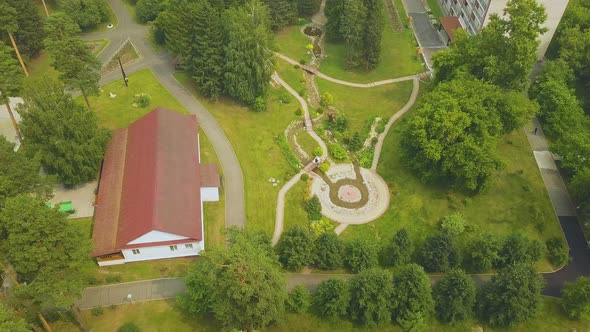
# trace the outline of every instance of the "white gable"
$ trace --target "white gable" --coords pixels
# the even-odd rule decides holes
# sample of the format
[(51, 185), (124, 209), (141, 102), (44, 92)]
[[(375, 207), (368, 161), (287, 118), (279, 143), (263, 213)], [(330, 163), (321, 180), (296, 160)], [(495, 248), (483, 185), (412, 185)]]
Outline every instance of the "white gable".
[(159, 242), (168, 241), (173, 241), (177, 240), (188, 239), (187, 237), (177, 235), (169, 233), (159, 231), (153, 230), (128, 243), (128, 245)]

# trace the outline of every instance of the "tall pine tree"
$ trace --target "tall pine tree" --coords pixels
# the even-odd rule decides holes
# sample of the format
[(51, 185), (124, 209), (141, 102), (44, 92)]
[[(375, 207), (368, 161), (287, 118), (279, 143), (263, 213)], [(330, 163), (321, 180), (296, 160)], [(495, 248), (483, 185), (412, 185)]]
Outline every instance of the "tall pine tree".
[(44, 37), (43, 24), (42, 20), (34, 0), (4, 0), (8, 5), (13, 7), (17, 11), (16, 18), (18, 29), (14, 32), (14, 37), (21, 53), (26, 59), (30, 59), (38, 55), (43, 47), (43, 41)]
[(217, 98), (221, 93), (223, 89), (224, 67), (224, 47), (225, 41), (221, 15), (220, 10), (212, 5), (206, 0), (200, 0), (198, 3), (194, 18), (195, 39), (193, 45), (191, 61), (188, 66), (192, 76), (199, 86), (201, 94), (213, 98)]
[(269, 9), (269, 11), (271, 22), (271, 29), (276, 30), (291, 23), (296, 19), (298, 11), (297, 10), (297, 0), (264, 0), (264, 2)]
[(384, 27), (384, 8), (382, 0), (365, 0), (365, 4), (367, 11), (365, 36), (364, 40), (365, 44), (363, 50), (364, 53), (363, 58), (363, 65), (367, 71), (376, 67), (380, 60), (382, 34)]
[(270, 78), (274, 69), (274, 60), (271, 48), (272, 36), (270, 29), (268, 10), (260, 1), (254, 0), (242, 6), (231, 8), (226, 11), (225, 22), (228, 40), (225, 49), (226, 58), (225, 69), (225, 90), (229, 95), (247, 103), (253, 105), (257, 98), (265, 96)]

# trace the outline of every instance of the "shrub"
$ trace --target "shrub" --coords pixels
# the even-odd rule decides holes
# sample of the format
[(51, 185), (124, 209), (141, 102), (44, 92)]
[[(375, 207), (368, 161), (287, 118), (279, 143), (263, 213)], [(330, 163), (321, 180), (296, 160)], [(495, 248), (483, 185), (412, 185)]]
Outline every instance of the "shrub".
[(133, 322), (127, 322), (121, 326), (118, 330), (118, 332), (139, 332), (141, 331), (139, 327)]
[(300, 65), (296, 64), (292, 67), (294, 67), (294, 69), (300, 69), (301, 68)]
[(279, 98), (281, 102), (282, 103), (287, 104), (291, 103), (292, 100), (290, 95), (288, 93), (284, 92), (280, 95), (280, 97)]
[(320, 172), (321, 170), (324, 174), (325, 173), (329, 170), (330, 166), (331, 165), (327, 162), (324, 162), (319, 165)]
[(446, 323), (451, 323), (472, 318), (476, 297), (476, 289), (474, 281), (471, 277), (461, 270), (451, 270), (447, 275), (434, 286), (433, 293), (433, 298), (435, 301), (435, 308), (438, 319)]
[(519, 233), (510, 235), (505, 239), (500, 252), (500, 257), (499, 266), (504, 267), (520, 263), (533, 263), (540, 259), (543, 255), (544, 247), (540, 241), (536, 240), (531, 240)]
[(334, 225), (329, 219), (325, 218), (321, 218), (321, 220), (317, 221), (312, 221), (310, 224), (310, 229), (314, 235), (318, 236), (324, 233), (331, 232), (335, 227)]
[(493, 267), (498, 265), (499, 257), (499, 252), (501, 248), (501, 244), (498, 238), (489, 234), (482, 234), (470, 242), (467, 247), (466, 254), (466, 265), (469, 271), (474, 273), (490, 271)]
[(444, 232), (452, 236), (457, 236), (463, 233), (465, 229), (465, 219), (461, 213), (454, 213), (443, 218), (441, 222), (441, 227)]
[(306, 203), (305, 207), (305, 211), (306, 211), (308, 215), (308, 220), (313, 221), (321, 220), (322, 217), (321, 212), (321, 204), (319, 199), (316, 194)]
[(295, 115), (297, 116), (301, 116), (303, 115), (303, 111), (299, 108), (297, 108), (296, 112), (295, 110)]
[(380, 134), (384, 132), (385, 130), (386, 124), (382, 119), (377, 125), (375, 128), (375, 132), (378, 134)]
[(306, 181), (309, 179), (309, 175), (307, 173), (303, 173), (302, 175), (301, 173), (300, 180), (305, 182)]
[(286, 302), (286, 306), (287, 310), (296, 313), (302, 313), (307, 311), (311, 304), (311, 297), (309, 292), (302, 285), (298, 285), (289, 292), (288, 297)]
[(334, 97), (328, 92), (324, 92), (326, 93), (323, 93), (320, 99), (320, 105), (324, 107), (332, 106), (334, 103)]
[(356, 151), (360, 150), (363, 146), (363, 141), (361, 138), (360, 134), (357, 132), (355, 132), (352, 137), (349, 143), (350, 150), (352, 151)]
[(560, 267), (567, 263), (572, 259), (569, 255), (569, 249), (563, 240), (559, 238), (555, 237), (550, 239), (546, 241), (547, 257), (553, 266)]
[(317, 146), (313, 151), (313, 155), (318, 157), (322, 156), (323, 152), (323, 149), (319, 146)]
[(266, 110), (267, 104), (266, 106), (266, 101), (264, 97), (257, 97), (254, 102), (252, 102), (249, 109), (255, 112), (261, 112)]
[(343, 132), (349, 127), (349, 121), (347, 117), (343, 114), (340, 114), (335, 117), (334, 121), (331, 122), (331, 126), (330, 128), (336, 131)]
[(342, 160), (346, 159), (347, 155), (347, 153), (345, 149), (341, 146), (338, 144), (330, 144), (329, 147), (329, 151), (331, 156), (337, 160)]
[(369, 147), (362, 151), (362, 152), (359, 157), (359, 163), (361, 167), (366, 168), (370, 168), (372, 165), (375, 150), (374, 147)]
[(316, 112), (319, 116), (320, 115), (324, 113), (324, 109), (322, 107), (318, 107), (316, 110)]
[(140, 93), (142, 94), (136, 94), (134, 97), (132, 106), (141, 108), (145, 108), (150, 105), (151, 101), (151, 97), (149, 94), (145, 93)]
[(303, 65), (307, 64), (307, 60), (305, 59), (300, 59), (299, 63), (302, 65)]
[(305, 97), (307, 93), (306, 89), (304, 88), (302, 88), (298, 93), (301, 97)]
[(280, 134), (275, 139), (280, 149), (287, 160), (291, 169), (291, 171), (295, 174), (299, 172), (300, 165), (299, 160), (292, 150), (288, 143), (286, 138), (284, 134)]
[(104, 311), (102, 307), (96, 307), (91, 309), (91, 314), (96, 317), (103, 315)]
[(396, 232), (396, 233), (389, 242), (390, 243), (386, 244), (382, 250), (381, 254), (383, 265), (390, 267), (401, 266), (406, 264), (410, 262), (412, 257), (413, 249), (413, 245), (408, 233), (406, 229), (403, 228)]

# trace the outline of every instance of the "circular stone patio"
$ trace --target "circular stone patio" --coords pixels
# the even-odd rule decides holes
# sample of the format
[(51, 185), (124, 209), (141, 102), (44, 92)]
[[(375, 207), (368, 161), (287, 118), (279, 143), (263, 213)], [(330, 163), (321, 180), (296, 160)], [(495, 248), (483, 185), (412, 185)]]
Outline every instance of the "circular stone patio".
[(364, 184), (367, 188), (368, 194), (368, 198), (366, 204), (357, 208), (346, 208), (335, 204), (330, 198), (330, 189), (338, 190), (338, 199), (348, 203), (353, 203), (361, 201), (361, 190), (353, 185), (349, 184), (339, 185), (335, 182), (345, 179), (356, 179), (356, 175), (352, 164), (341, 164), (337, 165), (332, 165), (330, 169), (326, 174), (333, 184), (329, 185), (319, 176), (315, 174), (311, 187), (312, 194), (317, 195), (322, 205), (322, 214), (332, 220), (344, 224), (362, 224), (370, 222), (382, 215), (387, 209), (389, 205), (389, 189), (383, 179), (373, 171), (364, 168), (360, 168), (360, 173)]

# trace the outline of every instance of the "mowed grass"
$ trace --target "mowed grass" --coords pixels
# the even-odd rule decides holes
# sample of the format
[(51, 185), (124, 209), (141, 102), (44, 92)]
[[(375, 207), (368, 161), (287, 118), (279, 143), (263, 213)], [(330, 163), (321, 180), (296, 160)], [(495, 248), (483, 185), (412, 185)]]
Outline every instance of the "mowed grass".
[[(121, 305), (113, 308), (107, 307), (102, 315), (94, 317), (89, 310), (82, 311), (82, 316), (89, 327), (95, 331), (115, 331), (123, 324), (131, 321), (138, 325), (142, 331), (173, 331), (177, 332), (202, 331), (218, 331), (223, 328), (212, 320), (186, 314), (179, 308), (174, 300), (165, 300)], [(565, 314), (558, 299), (547, 297), (543, 297), (544, 305), (542, 311), (536, 318), (518, 326), (509, 329), (493, 328), (472, 320), (453, 325), (442, 324), (431, 317), (423, 331), (442, 332), (470, 331), (475, 327), (481, 326), (484, 331), (513, 331), (517, 332), (540, 331), (554, 332), (569, 331), (590, 331), (590, 322), (569, 320)], [(403, 331), (396, 325), (388, 324), (372, 328), (361, 328), (346, 320), (328, 321), (309, 313), (299, 314), (288, 313), (282, 321), (261, 330), (266, 332), (291, 331), (295, 332), (304, 331), (339, 331), (343, 332), (362, 331), (366, 332), (389, 331)], [(51, 325), (55, 331), (74, 332), (80, 331), (72, 325), (59, 322)]]
[[(186, 114), (189, 113), (158, 81), (150, 69), (144, 69), (129, 76), (129, 87), (125, 87), (123, 80), (121, 79), (105, 85), (101, 87), (102, 93), (98, 96), (91, 96), (89, 99), (91, 107), (97, 114), (101, 125), (110, 129), (114, 129), (126, 127), (134, 121), (154, 109), (155, 107), (160, 106)], [(132, 106), (135, 94), (146, 93), (151, 96), (151, 104), (145, 108), (137, 108)], [(116, 98), (109, 98), (109, 92), (116, 94)]]
[(366, 120), (375, 115), (387, 120), (400, 109), (405, 105), (411, 93), (412, 85), (411, 81), (390, 84), (372, 88), (356, 88), (341, 85), (317, 78), (316, 82), (320, 95), (327, 92), (333, 95), (335, 100), (334, 107), (340, 112), (346, 114), (350, 122), (349, 131), (353, 133), (360, 130), (364, 127)]
[(306, 211), (304, 209), (304, 203), (305, 190), (307, 186), (306, 182), (302, 181), (298, 181), (287, 193), (285, 198), (284, 231), (288, 229), (293, 226), (298, 225), (307, 228), (310, 223), (308, 219)]
[(275, 43), (277, 52), (285, 55), (297, 61), (304, 59), (308, 62), (311, 60), (311, 56), (306, 48), (306, 46), (312, 43), (311, 39), (302, 32), (303, 25), (291, 25), (283, 28), (275, 34)]
[[(423, 183), (407, 166), (401, 155), (400, 139), (402, 130), (412, 116), (411, 112), (392, 126), (384, 142), (378, 172), (390, 186), (393, 192), (389, 208), (383, 216), (368, 224), (348, 227), (342, 235), (343, 239), (366, 238), (387, 241), (400, 228), (407, 228), (413, 239), (418, 243), (437, 230), (437, 222), (443, 217), (454, 212), (463, 213), (469, 225), (473, 226), (473, 233), (486, 232), (498, 235), (507, 235), (518, 231), (532, 239), (545, 240), (552, 237), (563, 237), (539, 171), (524, 132), (519, 129), (505, 137), (498, 145), (498, 152), (506, 167), (496, 175), (492, 185), (485, 191), (475, 196), (468, 196), (453, 191), (446, 187)], [(542, 261), (537, 267), (545, 272), (552, 269), (547, 261)], [(452, 208), (451, 199), (459, 203), (456, 209)]]
[[(287, 126), (296, 119), (295, 111), (299, 105), (294, 102), (287, 104), (280, 103), (279, 97), (286, 90), (270, 88), (268, 98), (268, 110), (259, 113), (250, 111), (242, 105), (227, 98), (221, 98), (216, 103), (198, 95), (198, 91), (186, 73), (178, 73), (174, 76), (188, 89), (194, 93), (213, 116), (224, 131), (233, 147), (241, 166), (244, 178), (244, 188), (245, 192), (247, 228), (251, 230), (262, 230), (271, 235), (274, 229), (277, 195), (280, 188), (291, 176), (290, 168), (275, 139), (278, 135), (282, 135)], [(273, 186), (268, 180), (272, 177), (281, 181), (277, 186)]]
[(296, 135), (297, 142), (302, 149), (311, 157), (313, 156), (313, 152), (315, 148), (319, 147), (319, 144), (308, 134), (306, 130), (301, 130), (297, 132), (297, 137)]
[[(276, 70), (280, 77), (290, 86), (297, 92), (305, 91), (307, 93), (303, 71), (300, 69), (296, 68), (291, 64), (281, 59), (277, 58), (278, 65)], [(289, 95), (292, 100), (296, 102), (295, 98)]]
[[(416, 74), (425, 70), (423, 66), (421, 58), (417, 55), (416, 50), (417, 46), (411, 29), (406, 29), (401, 32), (397, 32), (393, 31), (388, 12), (384, 17), (385, 22), (382, 39), (381, 60), (377, 67), (370, 71), (365, 71), (358, 69), (349, 69), (346, 63), (346, 46), (342, 43), (327, 42), (325, 46), (325, 54), (327, 57), (322, 60), (320, 67), (320, 71), (329, 76), (344, 80), (361, 83), (365, 83)], [(404, 17), (405, 13), (397, 6), (400, 12), (400, 16)]]

